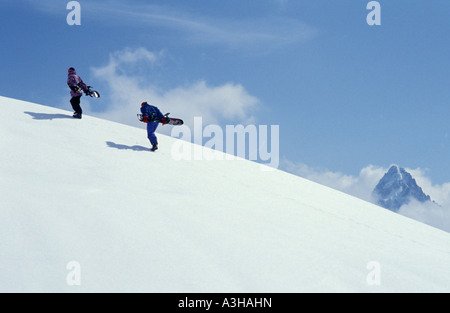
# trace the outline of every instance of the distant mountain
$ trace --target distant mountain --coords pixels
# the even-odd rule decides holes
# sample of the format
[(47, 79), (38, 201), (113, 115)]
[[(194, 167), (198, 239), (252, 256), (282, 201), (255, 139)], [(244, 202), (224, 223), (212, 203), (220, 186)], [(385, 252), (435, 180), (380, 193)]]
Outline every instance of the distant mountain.
[(409, 173), (404, 169), (396, 165), (392, 165), (388, 171), (379, 182), (375, 188), (373, 194), (379, 205), (392, 211), (397, 212), (400, 208), (402, 206), (409, 203), (413, 199), (422, 202), (431, 201), (430, 196), (424, 193), (421, 187), (418, 186), (415, 180), (410, 173)]

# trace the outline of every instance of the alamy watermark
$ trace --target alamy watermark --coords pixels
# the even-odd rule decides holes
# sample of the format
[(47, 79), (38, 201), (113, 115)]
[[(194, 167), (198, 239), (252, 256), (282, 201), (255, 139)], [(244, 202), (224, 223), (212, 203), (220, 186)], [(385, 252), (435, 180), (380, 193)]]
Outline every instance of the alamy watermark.
[[(66, 21), (69, 26), (81, 25), (81, 4), (77, 1), (71, 1), (66, 4), (66, 9), (71, 11), (67, 15)], [(366, 18), (367, 24), (371, 26), (377, 25), (377, 26), (381, 25), (381, 4), (377, 1), (371, 1), (367, 3), (366, 9), (370, 11)]]
[(381, 284), (381, 266), (379, 262), (377, 261), (372, 261), (368, 262), (366, 267), (369, 272), (366, 277), (366, 281), (369, 286), (380, 286)]
[(71, 26), (77, 25), (77, 26), (81, 25), (81, 6), (79, 2), (77, 1), (71, 1), (67, 3), (66, 9), (71, 11), (67, 14), (67, 16), (66, 20), (68, 25)]
[(269, 130), (269, 125), (226, 125), (224, 130), (221, 126), (212, 124), (204, 126), (202, 117), (195, 117), (193, 129), (185, 125), (172, 128), (171, 136), (177, 138), (181, 139), (173, 144), (171, 151), (172, 156), (174, 160), (193, 160), (197, 161), (206, 160), (234, 160), (245, 159), (253, 161), (258, 161), (263, 164), (262, 169), (267, 171), (279, 167), (279, 125), (271, 125)]
[(366, 8), (367, 10), (371, 10), (367, 16), (366, 21), (369, 26), (374, 26), (374, 25), (378, 26), (381, 25), (381, 6), (379, 2), (377, 1), (371, 1), (367, 4)]
[(66, 266), (66, 268), (69, 272), (66, 277), (66, 282), (68, 286), (80, 286), (81, 284), (81, 266), (79, 262), (75, 261), (70, 261)]

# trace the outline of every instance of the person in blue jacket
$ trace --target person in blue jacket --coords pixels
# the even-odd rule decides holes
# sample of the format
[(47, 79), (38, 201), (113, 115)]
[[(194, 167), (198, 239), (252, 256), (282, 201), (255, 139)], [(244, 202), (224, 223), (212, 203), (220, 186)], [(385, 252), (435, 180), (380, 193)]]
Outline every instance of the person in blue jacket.
[(141, 104), (142, 121), (147, 124), (147, 130), (148, 138), (152, 146), (151, 151), (156, 151), (158, 148), (158, 143), (157, 138), (155, 134), (159, 121), (164, 125), (168, 123), (168, 118), (163, 115), (159, 109), (155, 106), (149, 105), (146, 101)]

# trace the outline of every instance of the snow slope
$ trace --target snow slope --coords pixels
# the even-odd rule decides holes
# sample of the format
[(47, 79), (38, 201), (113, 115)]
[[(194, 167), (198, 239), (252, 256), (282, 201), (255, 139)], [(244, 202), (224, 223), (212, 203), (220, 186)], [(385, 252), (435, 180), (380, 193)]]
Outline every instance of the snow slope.
[[(0, 292), (336, 292), (450, 292), (450, 234), (420, 223), (345, 194), (281, 171), (262, 171), (259, 164), (248, 161), (174, 161), (170, 147), (178, 140), (159, 134), (160, 148), (156, 153), (150, 152), (145, 130), (87, 116), (80, 120), (73, 119), (70, 112), (31, 103), (0, 97), (0, 148)], [(79, 262), (81, 282), (80, 286), (69, 286), (65, 280), (71, 272), (67, 265), (72, 261)]]

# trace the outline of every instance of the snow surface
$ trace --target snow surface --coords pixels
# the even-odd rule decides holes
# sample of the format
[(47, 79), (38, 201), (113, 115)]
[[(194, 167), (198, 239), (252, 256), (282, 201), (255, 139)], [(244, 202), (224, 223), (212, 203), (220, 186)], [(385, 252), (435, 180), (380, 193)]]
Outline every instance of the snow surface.
[[(160, 150), (150, 153), (145, 127), (137, 128), (87, 116), (80, 120), (73, 119), (70, 112), (31, 103), (0, 97), (1, 114), (0, 161), (0, 292), (433, 292), (450, 292), (450, 234), (389, 211), (361, 200), (282, 171), (263, 171), (257, 163), (243, 160), (175, 161), (171, 154), (171, 146), (178, 140), (159, 134)], [(65, 280), (71, 271), (66, 267), (72, 260), (80, 264), (80, 286), (69, 286)]]

